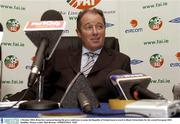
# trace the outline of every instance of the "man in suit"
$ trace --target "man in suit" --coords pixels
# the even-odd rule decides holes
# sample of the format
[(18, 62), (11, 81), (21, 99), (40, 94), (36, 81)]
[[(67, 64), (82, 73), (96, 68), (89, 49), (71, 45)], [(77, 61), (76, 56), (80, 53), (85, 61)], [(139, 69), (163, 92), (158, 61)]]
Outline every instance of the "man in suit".
[[(44, 85), (44, 99), (47, 99), (55, 101), (60, 101), (65, 91), (69, 84), (79, 71), (80, 72), (84, 73), (87, 78), (95, 94), (100, 102), (108, 102), (108, 99), (119, 97), (111, 82), (107, 80), (108, 74), (114, 70), (121, 69), (131, 73), (130, 58), (126, 55), (122, 53), (104, 47), (105, 33), (105, 19), (102, 11), (94, 8), (95, 9), (88, 9), (83, 11), (79, 13), (77, 20), (77, 27), (76, 31), (78, 36), (81, 40), (83, 45), (82, 44), (82, 49), (70, 50), (56, 50), (51, 60), (48, 61), (46, 65)], [(35, 86), (32, 87), (24, 98), (29, 100), (36, 98), (36, 93)], [(84, 69), (87, 64), (89, 57), (87, 53), (93, 53), (93, 62), (92, 66), (85, 70)], [(12, 96), (9, 100), (17, 100), (17, 98), (21, 96), (23, 91)], [(88, 69), (88, 72), (85, 73)]]

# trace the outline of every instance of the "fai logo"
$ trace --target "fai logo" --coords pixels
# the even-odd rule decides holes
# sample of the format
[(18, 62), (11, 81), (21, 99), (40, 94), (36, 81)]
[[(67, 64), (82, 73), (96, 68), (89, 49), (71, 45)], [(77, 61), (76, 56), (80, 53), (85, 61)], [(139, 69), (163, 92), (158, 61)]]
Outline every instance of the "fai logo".
[(77, 9), (87, 9), (95, 6), (102, 0), (67, 0), (67, 3), (69, 3), (69, 5)]
[(15, 19), (9, 19), (6, 24), (7, 28), (10, 32), (17, 32), (20, 28), (20, 23)]
[(162, 56), (162, 55), (159, 54), (155, 54), (151, 56), (150, 59), (150, 63), (154, 68), (158, 68), (162, 66), (164, 62), (164, 60)]
[(155, 30), (159, 30), (162, 26), (163, 22), (162, 22), (161, 18), (157, 17), (154, 17), (150, 19), (149, 24), (150, 29)]
[(17, 58), (17, 57), (14, 56), (14, 55), (10, 55), (6, 57), (4, 61), (6, 67), (10, 69), (14, 69), (18, 66), (19, 62)]

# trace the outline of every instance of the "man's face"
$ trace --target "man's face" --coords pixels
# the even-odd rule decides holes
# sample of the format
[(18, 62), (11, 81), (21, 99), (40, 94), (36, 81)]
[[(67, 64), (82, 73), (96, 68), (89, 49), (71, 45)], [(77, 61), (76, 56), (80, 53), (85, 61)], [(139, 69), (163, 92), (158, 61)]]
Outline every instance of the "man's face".
[(105, 35), (105, 25), (104, 25), (102, 17), (98, 14), (93, 13), (89, 12), (88, 12), (81, 18), (80, 22), (81, 20), (81, 25), (80, 30), (77, 30), (77, 33), (78, 35), (82, 40), (84, 46), (91, 51), (94, 51), (103, 47), (104, 43)]

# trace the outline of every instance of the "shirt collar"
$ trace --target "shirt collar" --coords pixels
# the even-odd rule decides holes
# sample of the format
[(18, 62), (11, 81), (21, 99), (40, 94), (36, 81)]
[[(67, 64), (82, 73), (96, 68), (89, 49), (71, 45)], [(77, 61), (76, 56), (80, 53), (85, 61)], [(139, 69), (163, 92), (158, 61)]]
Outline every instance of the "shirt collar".
[[(90, 52), (88, 49), (83, 46), (82, 49), (82, 55), (86, 54), (86, 53)], [(99, 55), (102, 49), (102, 48), (99, 49), (93, 52), (94, 53), (98, 54)]]

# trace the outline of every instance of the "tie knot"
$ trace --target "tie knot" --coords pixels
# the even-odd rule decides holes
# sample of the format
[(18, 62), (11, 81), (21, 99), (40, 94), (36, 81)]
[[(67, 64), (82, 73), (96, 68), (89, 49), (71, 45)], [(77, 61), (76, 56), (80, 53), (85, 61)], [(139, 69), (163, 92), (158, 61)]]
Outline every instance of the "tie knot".
[(96, 54), (97, 53), (89, 52), (87, 53), (86, 53), (88, 57), (89, 57), (93, 58)]

